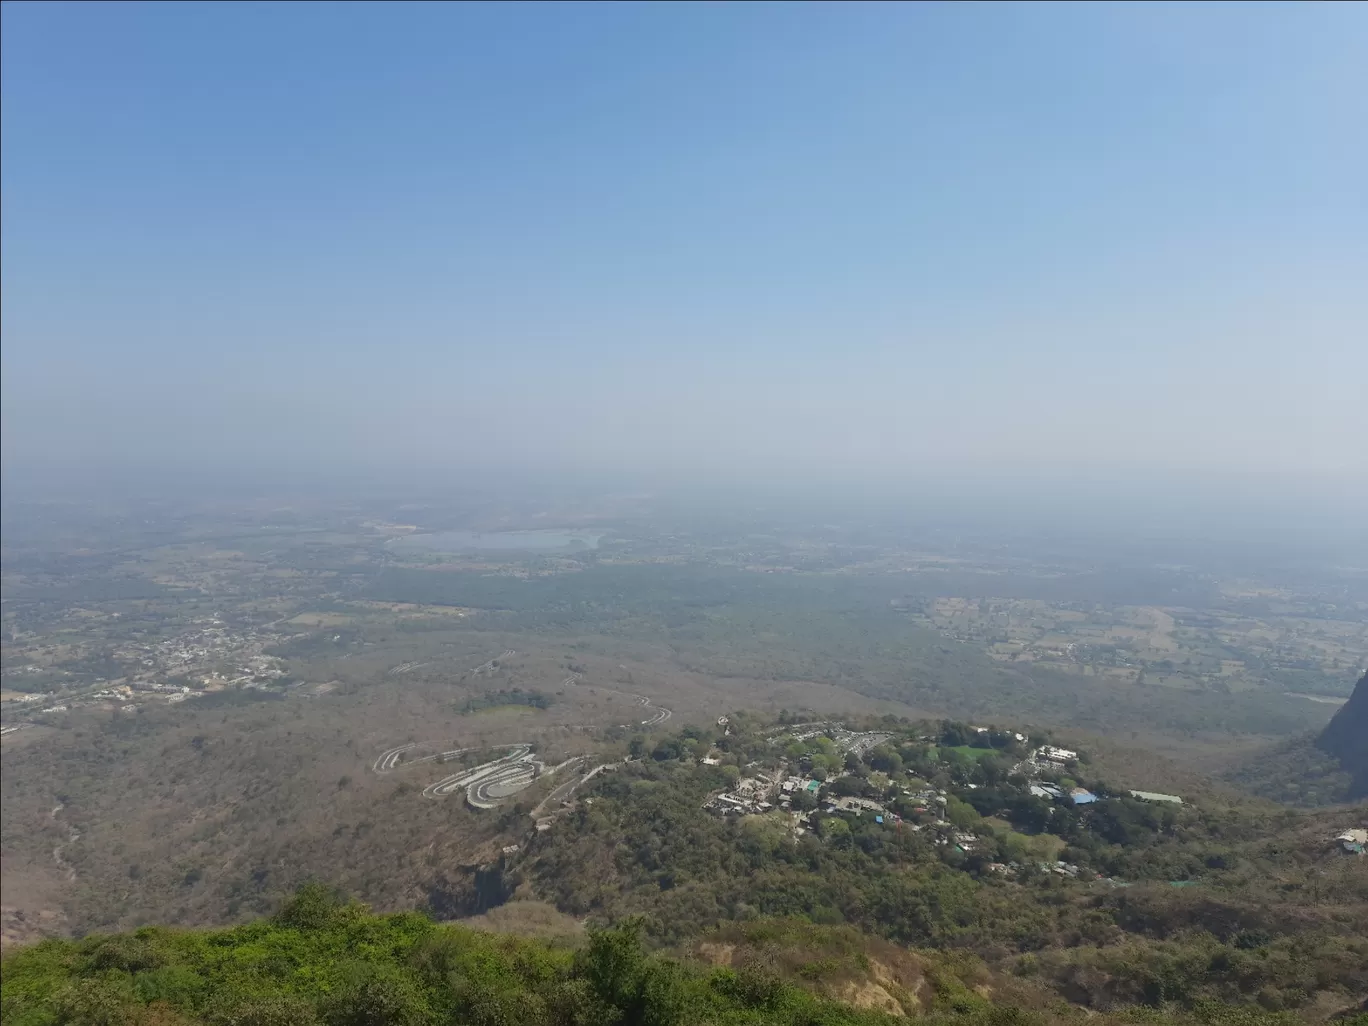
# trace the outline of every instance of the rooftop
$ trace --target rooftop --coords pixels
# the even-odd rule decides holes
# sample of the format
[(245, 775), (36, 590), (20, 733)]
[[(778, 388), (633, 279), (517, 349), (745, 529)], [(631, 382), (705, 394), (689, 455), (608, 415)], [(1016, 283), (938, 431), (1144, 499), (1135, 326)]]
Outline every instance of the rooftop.
[(1137, 790), (1133, 790), (1129, 793), (1133, 797), (1143, 801), (1158, 802), (1164, 802), (1183, 805), (1183, 799), (1179, 796), (1160, 793)]

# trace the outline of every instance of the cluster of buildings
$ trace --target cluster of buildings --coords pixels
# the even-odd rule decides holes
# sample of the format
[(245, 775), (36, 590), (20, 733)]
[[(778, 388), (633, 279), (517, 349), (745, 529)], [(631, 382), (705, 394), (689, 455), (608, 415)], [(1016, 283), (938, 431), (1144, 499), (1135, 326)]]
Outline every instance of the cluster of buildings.
[[(1016, 768), (1030, 775), (1037, 775), (1043, 772), (1058, 772), (1076, 764), (1079, 758), (1078, 751), (1051, 745), (1042, 745), (1035, 749), (1027, 760)], [(1093, 804), (1102, 798), (1082, 787), (1065, 788), (1048, 780), (1040, 780), (1031, 784), (1029, 790), (1033, 796), (1051, 801), (1068, 802), (1076, 806)], [(1129, 794), (1131, 798), (1150, 803), (1184, 805), (1182, 796), (1142, 790), (1130, 790)]]
[(1028, 787), (1031, 795), (1048, 801), (1069, 802), (1074, 805), (1084, 805), (1093, 803), (1099, 800), (1097, 795), (1081, 787), (1075, 787), (1067, 790), (1061, 786), (1048, 782), (1033, 783)]
[[(126, 645), (115, 654), (125, 666), (136, 667), (129, 677), (160, 675), (198, 679), (202, 690), (211, 691), (231, 687), (269, 687), (285, 676), (282, 659), (266, 654), (265, 648), (283, 639), (283, 635), (254, 627), (232, 629), (216, 616), (195, 622), (192, 628), (174, 637), (149, 645)], [(129, 683), (135, 690), (154, 693), (193, 695), (200, 689), (135, 680)]]
[(1070, 749), (1048, 745), (1042, 745), (1031, 754), (1031, 760), (1038, 768), (1063, 768), (1069, 764), (1078, 760), (1078, 752)]
[[(126, 644), (115, 653), (128, 675), (114, 680), (101, 679), (82, 685), (68, 685), (55, 692), (26, 694), (6, 702), (7, 711), (22, 711), (26, 716), (65, 713), (84, 706), (111, 706), (130, 712), (138, 708), (135, 698), (161, 698), (170, 704), (228, 688), (268, 689), (280, 687), (286, 675), (283, 659), (265, 653), (265, 648), (283, 636), (254, 628), (239, 631), (231, 630), (216, 618), (199, 622), (185, 634), (150, 645)], [(198, 686), (185, 683), (165, 683), (150, 678), (161, 675), (198, 680)]]
[[(1077, 806), (1091, 804), (1102, 800), (1101, 796), (1093, 793), (1082, 787), (1065, 788), (1049, 781), (1041, 781), (1029, 784), (1029, 791), (1032, 796), (1055, 802), (1067, 802)], [(1155, 792), (1132, 790), (1128, 792), (1132, 798), (1149, 803), (1183, 805), (1184, 801), (1181, 796)]]
[(751, 814), (761, 814), (774, 810), (775, 804), (768, 799), (774, 796), (776, 781), (763, 776), (741, 777), (729, 791), (715, 796), (704, 805), (707, 810), (723, 815), (732, 814), (746, 815)]
[(790, 804), (794, 795), (805, 791), (809, 793), (815, 798), (820, 790), (821, 782), (816, 780), (798, 776), (790, 776), (781, 783), (781, 803)]
[[(822, 786), (821, 781), (802, 775), (785, 775), (781, 773), (773, 779), (762, 775), (741, 778), (729, 791), (713, 796), (705, 803), (704, 808), (719, 815), (741, 815), (762, 814), (777, 808), (791, 810), (794, 797), (803, 791), (818, 799)], [(807, 741), (819, 736), (829, 736), (840, 752), (861, 755), (894, 736), (891, 732), (862, 732), (849, 730), (839, 724), (818, 723), (792, 726), (776, 733), (770, 740)], [(856, 798), (828, 800), (828, 811), (873, 811), (881, 820), (885, 810), (878, 803)], [(718, 765), (720, 760), (710, 753), (700, 761), (705, 765)]]
[[(793, 807), (795, 798), (804, 792), (817, 800), (817, 807), (831, 815), (872, 816), (877, 824), (889, 823), (913, 831), (934, 830), (935, 844), (970, 855), (985, 849), (986, 840), (968, 830), (952, 827), (945, 814), (949, 796), (946, 790), (919, 784), (901, 789), (905, 802), (896, 803), (900, 811), (912, 818), (906, 820), (879, 801), (864, 797), (836, 794), (819, 779), (782, 769), (773, 779), (758, 773), (740, 778), (732, 788), (709, 799), (704, 808), (719, 815), (759, 815), (778, 809), (792, 813), (795, 833), (805, 833), (805, 815)], [(1055, 745), (1039, 745), (1015, 768), (1032, 779), (1028, 786), (1030, 795), (1050, 802), (1079, 807), (1102, 801), (1104, 797), (1060, 778), (1077, 767), (1080, 752)], [(886, 732), (857, 732), (824, 722), (791, 727), (770, 739), (782, 743), (807, 741), (822, 735), (830, 738), (841, 752), (862, 754), (895, 736)], [(1089, 872), (1060, 859), (1029, 868), (1073, 880)], [(1136, 800), (1162, 804), (1183, 805), (1182, 797), (1175, 795), (1140, 790), (1128, 792)], [(1026, 868), (1016, 863), (987, 865), (987, 871), (1012, 876)], [(1008, 732), (1019, 745), (1028, 741), (1024, 733)], [(716, 766), (720, 761), (713, 752), (701, 761)], [(1364, 838), (1350, 838), (1344, 843), (1364, 846)], [(845, 774), (834, 774), (824, 782), (828, 785)], [(996, 728), (972, 727), (982, 734)], [(934, 744), (937, 738), (919, 738), (925, 743)]]
[[(1033, 864), (1042, 873), (1050, 874), (1069, 879), (1093, 879), (1097, 875), (1076, 865), (1062, 860), (1053, 861), (1043, 861)], [(984, 867), (986, 872), (1011, 878), (1015, 877), (1025, 867), (1020, 863), (1014, 861), (1007, 863), (990, 862)]]

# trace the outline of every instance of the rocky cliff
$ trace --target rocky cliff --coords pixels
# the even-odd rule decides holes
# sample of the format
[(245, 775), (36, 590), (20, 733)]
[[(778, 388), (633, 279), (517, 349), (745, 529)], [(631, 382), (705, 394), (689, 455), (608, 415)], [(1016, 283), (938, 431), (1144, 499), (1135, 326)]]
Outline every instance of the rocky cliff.
[(1338, 761), (1340, 769), (1351, 776), (1348, 798), (1368, 797), (1368, 672), (1358, 682), (1350, 699), (1336, 714), (1315, 742), (1317, 748)]

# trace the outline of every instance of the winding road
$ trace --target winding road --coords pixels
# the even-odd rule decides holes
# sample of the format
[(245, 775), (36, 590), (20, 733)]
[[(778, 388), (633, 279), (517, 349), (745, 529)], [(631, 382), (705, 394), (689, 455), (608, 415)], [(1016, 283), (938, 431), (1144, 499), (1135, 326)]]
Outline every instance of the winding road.
[(517, 654), (515, 650), (510, 649), (478, 666), (467, 671), (469, 673), (476, 676), (486, 672), (493, 672), (496, 662), (501, 659), (507, 659)]
[[(468, 804), (477, 809), (493, 809), (525, 789), (542, 775), (550, 776), (584, 762), (585, 756), (574, 756), (550, 768), (533, 754), (530, 743), (491, 746), (508, 754), (447, 776), (427, 786), (422, 793), (427, 798), (442, 798), (463, 790)], [(441, 742), (411, 742), (383, 751), (373, 762), (372, 771), (383, 776), (405, 766), (444, 761), (475, 750), (469, 747), (440, 749)], [(534, 819), (554, 803), (566, 800), (580, 786), (604, 770), (614, 768), (618, 763), (598, 765), (586, 773), (556, 787), (532, 812)], [(632, 699), (651, 715), (640, 723), (644, 727), (656, 726), (670, 719), (673, 711), (656, 705), (646, 696), (604, 688), (594, 688), (599, 691)], [(468, 672), (477, 674), (493, 668), (495, 661), (516, 654), (512, 649)], [(578, 687), (582, 674), (575, 672), (562, 681), (562, 687)], [(400, 670), (415, 664), (403, 664)]]
[[(670, 719), (673, 715), (671, 710), (653, 704), (650, 698), (637, 694), (624, 692), (595, 686), (594, 690), (622, 696), (635, 700), (642, 706), (653, 711), (651, 716), (641, 721), (641, 725), (649, 727), (658, 725)], [(562, 682), (562, 687), (579, 687), (578, 681), (582, 678), (582, 674), (574, 672)]]
[[(76, 870), (70, 863), (66, 861), (62, 854), (63, 849), (69, 844), (74, 843), (81, 837), (80, 833), (68, 824), (67, 829), (68, 836), (66, 841), (54, 847), (52, 853), (54, 861), (61, 870), (66, 872), (69, 880), (75, 880), (77, 876)], [(65, 807), (65, 803), (60, 802), (51, 810), (50, 819), (55, 823), (59, 822), (56, 817)]]
[(428, 786), (423, 792), (425, 797), (436, 798), (445, 797), (457, 791), (465, 790), (468, 803), (477, 808), (488, 808), (526, 788), (544, 767), (531, 753), (531, 747), (528, 743), (496, 747), (508, 750), (508, 755), (446, 777)]

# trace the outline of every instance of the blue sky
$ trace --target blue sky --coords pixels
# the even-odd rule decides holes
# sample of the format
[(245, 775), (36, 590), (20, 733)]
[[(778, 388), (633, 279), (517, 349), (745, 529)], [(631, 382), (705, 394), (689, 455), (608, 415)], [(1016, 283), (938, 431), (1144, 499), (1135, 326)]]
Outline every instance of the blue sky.
[(1368, 472), (1368, 7), (1348, 5), (229, 5), (5, 4), (3, 11), (3, 443), (7, 466), (459, 467), (920, 472), (1199, 470)]

